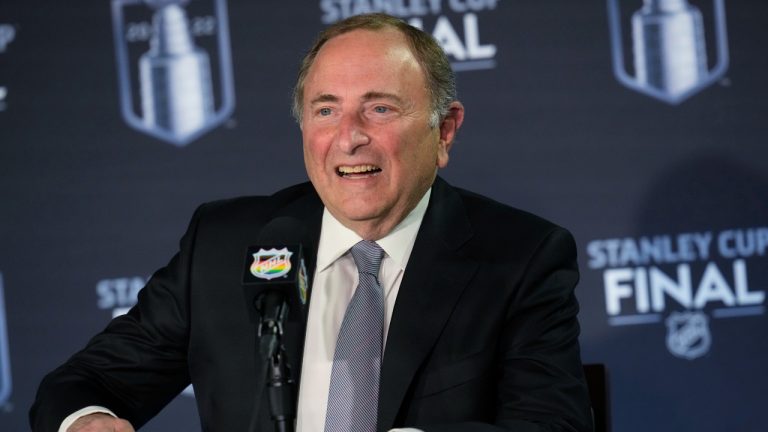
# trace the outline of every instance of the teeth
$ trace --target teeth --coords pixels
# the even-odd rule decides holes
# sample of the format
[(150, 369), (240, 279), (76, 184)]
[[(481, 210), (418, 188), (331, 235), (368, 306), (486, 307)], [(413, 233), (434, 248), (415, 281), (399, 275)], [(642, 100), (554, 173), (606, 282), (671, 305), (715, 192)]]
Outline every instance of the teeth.
[(379, 171), (380, 169), (373, 165), (358, 165), (356, 166), (342, 166), (338, 168), (339, 173), (344, 174), (351, 174), (368, 172), (375, 171)]

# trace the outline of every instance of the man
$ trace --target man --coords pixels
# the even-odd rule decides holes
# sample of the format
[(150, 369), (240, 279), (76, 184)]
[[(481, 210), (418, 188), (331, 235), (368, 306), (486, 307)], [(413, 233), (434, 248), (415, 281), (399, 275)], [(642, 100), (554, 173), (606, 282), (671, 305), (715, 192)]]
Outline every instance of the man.
[[(304, 60), (295, 90), (294, 111), (302, 130), (305, 164), (311, 183), (295, 186), (268, 197), (244, 198), (202, 205), (195, 214), (177, 256), (153, 277), (141, 294), (137, 305), (125, 316), (116, 319), (84, 349), (44, 380), (31, 413), (32, 428), (41, 431), (67, 426), (70, 431), (130, 431), (146, 422), (191, 381), (194, 386), (203, 429), (217, 431), (272, 430), (263, 390), (260, 360), (254, 353), (255, 332), (248, 320), (241, 293), (242, 255), (272, 220), (285, 217), (301, 221), (312, 290), (303, 352), (297, 422), (299, 431), (385, 430), (408, 427), (426, 431), (591, 431), (588, 399), (579, 357), (577, 311), (573, 290), (578, 278), (573, 240), (565, 230), (534, 216), (450, 186), (436, 176), (437, 169), (446, 166), (450, 149), (464, 116), (448, 61), (432, 37), (391, 17), (375, 14), (348, 18), (323, 32)], [(352, 348), (378, 344), (379, 354), (364, 359), (370, 367), (344, 377), (346, 332), (356, 332), (351, 316), (358, 293), (377, 292), (383, 326)], [(360, 243), (377, 250), (380, 266), (371, 279), (364, 273), (355, 250)], [(302, 340), (302, 329), (288, 327), (285, 341)], [(369, 381), (372, 392), (354, 383), (339, 387), (340, 379)], [(360, 403), (358, 392), (370, 394)]]

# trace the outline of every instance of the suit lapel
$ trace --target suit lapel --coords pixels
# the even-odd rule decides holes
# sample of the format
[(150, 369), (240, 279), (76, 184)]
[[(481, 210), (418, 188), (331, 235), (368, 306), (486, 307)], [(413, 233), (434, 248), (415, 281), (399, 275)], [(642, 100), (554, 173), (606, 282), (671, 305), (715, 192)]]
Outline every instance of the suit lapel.
[(402, 281), (391, 321), (382, 365), (379, 410), (378, 431), (387, 430), (393, 427), (407, 391), (419, 367), (427, 357), (440, 334), (463, 290), (476, 270), (478, 264), (460, 256), (458, 250), (473, 234), (462, 202), (457, 192), (438, 177), (433, 186), (430, 203), (421, 226)]

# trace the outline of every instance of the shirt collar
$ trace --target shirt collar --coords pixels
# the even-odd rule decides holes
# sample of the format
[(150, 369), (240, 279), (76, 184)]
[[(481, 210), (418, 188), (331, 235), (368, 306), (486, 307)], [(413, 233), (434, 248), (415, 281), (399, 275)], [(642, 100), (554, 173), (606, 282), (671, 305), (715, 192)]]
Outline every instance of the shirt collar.
[[(426, 192), (414, 209), (389, 233), (384, 237), (376, 241), (385, 252), (400, 268), (404, 270), (419, 229), (427, 208), (431, 192), (431, 187)], [(321, 232), (318, 250), (317, 271), (323, 271), (363, 238), (342, 224), (325, 208), (323, 214)]]

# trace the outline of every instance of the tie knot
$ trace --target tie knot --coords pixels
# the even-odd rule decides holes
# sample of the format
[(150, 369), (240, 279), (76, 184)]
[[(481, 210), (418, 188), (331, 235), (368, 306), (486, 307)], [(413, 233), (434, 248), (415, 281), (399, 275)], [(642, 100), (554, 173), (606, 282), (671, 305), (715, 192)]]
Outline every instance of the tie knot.
[(384, 252), (382, 248), (376, 243), (372, 241), (362, 240), (356, 244), (350, 249), (359, 273), (367, 273), (377, 277)]

